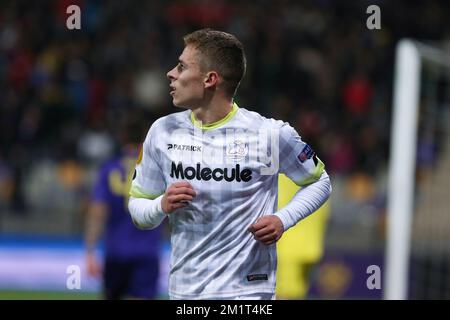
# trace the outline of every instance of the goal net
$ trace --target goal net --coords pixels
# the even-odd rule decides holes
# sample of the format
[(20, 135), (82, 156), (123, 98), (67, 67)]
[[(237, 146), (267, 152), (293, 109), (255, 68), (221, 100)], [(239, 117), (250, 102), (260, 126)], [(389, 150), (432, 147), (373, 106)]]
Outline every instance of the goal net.
[(384, 299), (450, 299), (450, 53), (440, 48), (409, 40), (401, 40), (397, 46), (394, 85), (394, 107), (392, 124), (388, 195), (388, 208), (384, 294)]

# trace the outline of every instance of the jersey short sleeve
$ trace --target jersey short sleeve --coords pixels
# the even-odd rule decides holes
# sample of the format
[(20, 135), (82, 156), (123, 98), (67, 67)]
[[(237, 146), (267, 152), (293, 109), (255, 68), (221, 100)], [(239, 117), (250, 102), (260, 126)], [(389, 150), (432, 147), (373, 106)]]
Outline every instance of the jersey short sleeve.
[(280, 165), (280, 172), (285, 174), (287, 176), (299, 186), (303, 186), (317, 181), (320, 177), (325, 167), (322, 161), (317, 156), (311, 147), (311, 146), (304, 142), (294, 128), (285, 122), (280, 129), (280, 137), (279, 141), (280, 151), (279, 159)]
[(137, 198), (141, 198), (154, 199), (161, 195), (165, 192), (166, 186), (158, 155), (158, 152), (155, 143), (155, 135), (158, 134), (154, 124), (150, 129), (148, 134), (140, 151), (140, 154), (135, 169), (130, 191), (130, 196)]

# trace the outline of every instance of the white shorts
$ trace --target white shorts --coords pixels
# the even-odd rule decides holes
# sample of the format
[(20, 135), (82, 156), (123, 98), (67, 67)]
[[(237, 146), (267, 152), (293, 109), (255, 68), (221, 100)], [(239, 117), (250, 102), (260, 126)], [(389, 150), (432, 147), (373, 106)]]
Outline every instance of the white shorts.
[[(206, 298), (203, 300), (276, 300), (276, 298), (275, 293), (254, 293), (252, 294), (247, 294), (239, 295), (234, 297), (230, 297), (210, 298)], [(171, 295), (170, 300), (186, 300), (184, 299), (179, 299), (172, 297)]]
[(255, 294), (242, 295), (234, 297), (221, 299), (219, 300), (275, 300), (275, 294), (269, 293), (253, 293)]

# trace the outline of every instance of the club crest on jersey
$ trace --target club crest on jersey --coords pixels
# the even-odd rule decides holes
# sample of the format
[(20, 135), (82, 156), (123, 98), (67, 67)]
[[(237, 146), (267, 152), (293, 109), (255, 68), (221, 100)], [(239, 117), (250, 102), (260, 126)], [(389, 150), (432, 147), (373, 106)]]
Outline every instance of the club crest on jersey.
[(302, 163), (308, 159), (312, 158), (315, 154), (315, 153), (311, 147), (307, 144), (306, 144), (300, 153), (297, 157), (301, 163)]
[(226, 153), (228, 158), (234, 161), (239, 161), (243, 159), (247, 156), (248, 152), (248, 144), (240, 140), (236, 140), (232, 143), (231, 143), (227, 146)]

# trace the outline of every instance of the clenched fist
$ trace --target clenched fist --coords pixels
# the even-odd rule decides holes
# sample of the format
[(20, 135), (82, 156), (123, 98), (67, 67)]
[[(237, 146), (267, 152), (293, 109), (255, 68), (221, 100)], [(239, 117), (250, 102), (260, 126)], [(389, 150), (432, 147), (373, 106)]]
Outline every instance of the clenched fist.
[(274, 243), (280, 239), (284, 231), (284, 227), (280, 218), (275, 215), (268, 215), (260, 218), (253, 224), (247, 229), (254, 235), (254, 239), (266, 245), (270, 245)]
[(189, 201), (191, 201), (195, 198), (196, 194), (193, 188), (189, 183), (185, 181), (177, 182), (170, 185), (166, 191), (163, 197), (161, 202), (163, 211), (167, 214), (172, 213), (174, 210), (185, 207), (187, 206)]

